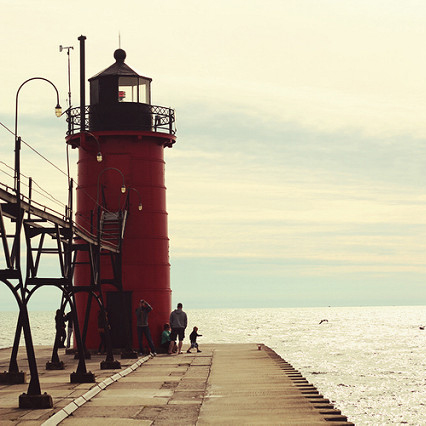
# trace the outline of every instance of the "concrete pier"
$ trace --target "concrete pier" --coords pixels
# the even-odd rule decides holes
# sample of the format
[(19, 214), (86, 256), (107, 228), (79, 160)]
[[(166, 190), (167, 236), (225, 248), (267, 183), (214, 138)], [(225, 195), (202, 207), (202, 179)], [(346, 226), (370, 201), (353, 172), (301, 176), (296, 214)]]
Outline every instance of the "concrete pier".
[[(94, 354), (87, 362), (87, 369), (96, 375), (96, 383), (70, 384), (70, 375), (76, 368), (77, 362), (72, 355), (59, 354), (65, 365), (65, 370), (46, 370), (45, 366), (51, 355), (51, 349), (46, 347), (35, 347), (42, 391), (52, 395), (54, 408), (31, 410), (17, 408), (19, 395), (27, 391), (27, 384), (0, 385), (0, 424), (53, 425), (91, 424), (104, 426), (126, 424), (151, 425), (174, 424), (196, 425), (221, 424), (265, 424), (314, 425), (318, 424), (353, 425), (297, 371), (268, 347), (256, 344), (205, 344), (201, 353), (174, 355), (161, 354), (154, 357), (141, 357), (137, 360), (120, 360), (122, 366), (121, 370), (103, 370), (99, 367), (103, 357)], [(0, 371), (7, 371), (10, 349), (2, 349), (0, 353)], [(19, 368), (26, 371), (25, 348), (20, 348)]]

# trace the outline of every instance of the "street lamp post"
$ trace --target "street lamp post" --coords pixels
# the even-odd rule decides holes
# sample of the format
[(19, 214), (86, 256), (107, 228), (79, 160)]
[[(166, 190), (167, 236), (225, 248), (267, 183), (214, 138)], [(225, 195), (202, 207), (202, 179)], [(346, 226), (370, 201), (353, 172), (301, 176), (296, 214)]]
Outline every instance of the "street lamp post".
[[(33, 80), (43, 80), (51, 84), (55, 90), (57, 98), (57, 103), (55, 109), (56, 116), (60, 118), (62, 111), (59, 102), (59, 94), (57, 88), (51, 81), (41, 77), (33, 77), (23, 82), (19, 87), (16, 94), (15, 117), (15, 130), (14, 134), (15, 142), (15, 158), (14, 181), (14, 188), (16, 195), (16, 228), (14, 240), (12, 266), (19, 271), (19, 279), (20, 283), (21, 297), (19, 321), (17, 326), (15, 339), (21, 333), (21, 329), (23, 329), (31, 378), (30, 381), (27, 394), (20, 395), (19, 400), (19, 404), (20, 408), (27, 408), (31, 407), (44, 408), (50, 408), (54, 405), (51, 396), (46, 393), (42, 395), (40, 385), (31, 333), (30, 328), (25, 289), (23, 285), (20, 264), (20, 237), (23, 215), (21, 210), (20, 167), (20, 159), (21, 139), (18, 135), (18, 103), (20, 91), (25, 84)], [(14, 344), (11, 359), (11, 365), (17, 354), (17, 349)]]

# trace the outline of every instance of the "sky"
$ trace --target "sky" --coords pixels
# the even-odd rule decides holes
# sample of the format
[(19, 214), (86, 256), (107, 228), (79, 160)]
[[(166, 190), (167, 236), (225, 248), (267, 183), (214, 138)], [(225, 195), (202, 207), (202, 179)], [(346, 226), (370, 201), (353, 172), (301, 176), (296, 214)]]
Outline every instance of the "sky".
[[(426, 27), (426, 3), (422, 0), (237, 0), (206, 2), (187, 0), (154, 2), (130, 0), (113, 4), (97, 1), (0, 1), (1, 18), (0, 122), (13, 130), (16, 90), (25, 79), (40, 75), (54, 82), (60, 93), (62, 107), (67, 108), (67, 52), (59, 52), (59, 45), (71, 46), (72, 104), (79, 105), (79, 35), (86, 35), (86, 78), (90, 77), (114, 63), (113, 52), (120, 45), (127, 53), (126, 63), (141, 74), (152, 78), (152, 104), (175, 108), (177, 120), (177, 143), (165, 152), (173, 303), (182, 302), (186, 308), (234, 308), (387, 305), (426, 305), (426, 101), (426, 50), (424, 46)], [(65, 118), (54, 117), (55, 95), (45, 82), (36, 81), (26, 85), (19, 95), (19, 135), (50, 160), (66, 171)], [(60, 200), (66, 202), (66, 177), (23, 146), (22, 171)], [(0, 126), (0, 182), (11, 182), (9, 166), (13, 166), (13, 135)], [(33, 303), (33, 309), (56, 309), (58, 296), (43, 290)], [(5, 286), (0, 287), (0, 310), (8, 310), (15, 303)], [(75, 177), (76, 152), (70, 152), (71, 170)]]

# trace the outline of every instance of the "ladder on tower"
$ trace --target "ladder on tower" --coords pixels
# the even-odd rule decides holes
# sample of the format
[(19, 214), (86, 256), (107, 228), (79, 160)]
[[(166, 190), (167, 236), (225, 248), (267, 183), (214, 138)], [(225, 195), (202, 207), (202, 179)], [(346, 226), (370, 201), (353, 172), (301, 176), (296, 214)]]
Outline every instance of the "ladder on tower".
[(121, 242), (124, 236), (125, 227), (127, 219), (127, 210), (114, 212), (104, 210), (101, 212), (100, 223), (100, 239), (109, 244), (119, 247), (121, 246)]

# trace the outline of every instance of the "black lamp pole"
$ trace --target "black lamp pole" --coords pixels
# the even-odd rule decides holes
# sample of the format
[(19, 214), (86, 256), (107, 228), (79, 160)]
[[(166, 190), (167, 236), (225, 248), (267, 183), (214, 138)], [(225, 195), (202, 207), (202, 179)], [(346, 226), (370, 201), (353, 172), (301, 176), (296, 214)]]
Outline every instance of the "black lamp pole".
[[(20, 261), (20, 242), (22, 222), (23, 216), (21, 208), (20, 169), (20, 159), (21, 139), (18, 135), (18, 101), (21, 88), (30, 81), (35, 80), (43, 80), (52, 85), (55, 90), (57, 97), (57, 103), (55, 110), (57, 117), (61, 117), (61, 107), (59, 103), (59, 94), (57, 88), (51, 81), (41, 77), (33, 77), (23, 82), (18, 89), (16, 94), (15, 117), (15, 130), (14, 134), (15, 140), (15, 159), (14, 182), (14, 187), (16, 194), (16, 228), (13, 249), (13, 258), (12, 265), (19, 273), (19, 278), (21, 294), (19, 319), (16, 332), (16, 337), (20, 332), (22, 326), (26, 345), (27, 354), (31, 377), (27, 394), (22, 394), (19, 399), (20, 408), (25, 408), (35, 403), (30, 399), (35, 397), (43, 408), (49, 408), (53, 405), (51, 396), (46, 394), (42, 396), (39, 382), (34, 350), (31, 334), (26, 299), (26, 295), (22, 280)], [(14, 344), (12, 356), (16, 357), (17, 349)]]

